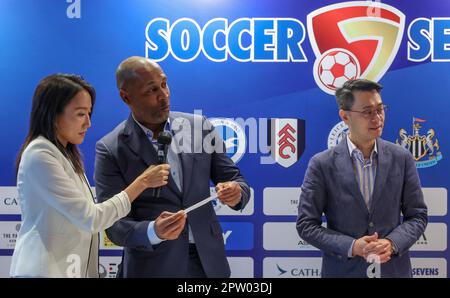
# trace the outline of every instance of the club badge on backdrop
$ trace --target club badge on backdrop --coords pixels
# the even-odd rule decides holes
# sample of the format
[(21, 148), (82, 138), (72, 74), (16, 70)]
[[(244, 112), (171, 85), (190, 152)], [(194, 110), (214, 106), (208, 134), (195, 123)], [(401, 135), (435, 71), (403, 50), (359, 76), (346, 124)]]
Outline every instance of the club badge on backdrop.
[(231, 119), (225, 118), (213, 118), (209, 119), (211, 123), (219, 133), (223, 140), (225, 145), (226, 152), (233, 162), (238, 163), (245, 153), (246, 147), (246, 136), (244, 131), (240, 125), (235, 121)]
[(331, 130), (328, 136), (327, 144), (329, 149), (335, 146), (345, 137), (348, 132), (348, 127), (343, 120), (342, 122), (337, 123)]
[(268, 119), (268, 139), (270, 143), (269, 146), (271, 149), (271, 156), (277, 163), (286, 168), (290, 167), (299, 160), (305, 149), (305, 121), (300, 119), (293, 119), (282, 118), (278, 119)]
[(439, 143), (434, 129), (433, 128), (429, 128), (426, 135), (421, 135), (420, 130), (423, 126), (426, 120), (414, 117), (413, 118), (413, 134), (408, 136), (406, 129), (401, 128), (399, 132), (399, 139), (396, 140), (396, 143), (405, 148), (409, 150), (415, 159), (417, 168), (425, 168), (430, 167), (435, 165), (442, 159), (442, 155), (440, 151)]

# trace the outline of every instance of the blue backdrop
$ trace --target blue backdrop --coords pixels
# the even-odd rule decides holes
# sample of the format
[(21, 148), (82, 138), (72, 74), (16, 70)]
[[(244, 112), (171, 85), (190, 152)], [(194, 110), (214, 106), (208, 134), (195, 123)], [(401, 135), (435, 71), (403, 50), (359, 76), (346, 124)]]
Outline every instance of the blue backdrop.
[[(309, 159), (318, 152), (327, 149), (328, 137), (334, 126), (340, 122), (334, 97), (323, 90), (314, 77), (316, 57), (311, 36), (315, 34), (316, 39), (329, 39), (326, 32), (308, 26), (308, 14), (317, 10), (342, 1), (309, 0), (305, 1), (285, 0), (276, 1), (262, 0), (221, 0), (163, 1), (157, 0), (109, 1), (93, 0), (69, 1), (1, 0), (0, 5), (0, 78), (2, 89), (0, 103), (0, 138), (2, 142), (0, 153), (0, 186), (15, 186), (14, 160), (27, 131), (32, 95), (39, 80), (51, 73), (63, 72), (80, 74), (96, 88), (97, 100), (92, 119), (92, 125), (81, 148), (90, 182), (93, 186), (94, 143), (128, 117), (128, 109), (119, 97), (115, 84), (115, 69), (122, 60), (133, 55), (145, 56), (150, 53), (145, 46), (151, 42), (162, 50), (164, 44), (149, 38), (147, 25), (153, 20), (160, 18), (170, 25), (185, 17), (192, 27), (180, 25), (179, 30), (190, 30), (196, 23), (201, 29), (209, 21), (219, 18), (228, 19), (228, 25), (241, 18), (254, 19), (248, 22), (255, 31), (267, 29), (266, 33), (242, 34), (242, 47), (254, 48), (256, 60), (258, 53), (273, 60), (277, 53), (263, 48), (281, 29), (275, 18), (289, 18), (297, 21), (288, 24), (287, 38), (296, 39), (295, 34), (304, 35), (301, 42), (289, 44), (294, 56), (302, 51), (307, 61), (254, 61), (241, 62), (227, 54), (228, 60), (221, 62), (212, 61), (201, 52), (189, 62), (182, 62), (170, 53), (159, 62), (167, 75), (171, 93), (171, 110), (193, 112), (201, 109), (205, 116), (213, 118), (255, 118), (258, 123), (277, 118), (303, 119), (306, 133), (297, 137), (305, 142), (304, 152), (295, 163), (287, 167), (278, 164), (261, 164), (261, 157), (271, 155), (258, 146), (257, 152), (249, 152), (249, 135), (255, 132), (246, 127), (247, 148), (238, 165), (254, 191), (254, 208), (252, 214), (244, 216), (224, 215), (220, 217), (225, 230), (233, 231), (227, 243), (228, 255), (232, 257), (248, 257), (253, 259), (252, 273), (255, 277), (268, 276), (285, 276), (283, 266), (276, 258), (295, 258), (299, 265), (304, 258), (318, 258), (321, 252), (310, 249), (290, 249), (288, 243), (285, 249), (268, 249), (275, 240), (264, 234), (264, 224), (277, 222), (294, 223), (295, 215), (291, 212), (265, 211), (265, 188), (279, 189), (280, 201), (287, 188), (300, 188)], [(430, 213), (430, 222), (439, 224), (444, 235), (426, 235), (412, 255), (417, 259), (430, 258), (430, 264), (424, 272), (440, 272), (434, 275), (446, 276), (448, 256), (448, 241), (447, 190), (450, 185), (449, 175), (450, 79), (450, 36), (444, 29), (450, 30), (450, 2), (437, 0), (417, 1), (390, 1), (382, 2), (404, 14), (403, 25), (398, 25), (398, 42), (385, 40), (392, 44), (392, 63), (381, 64), (387, 70), (378, 80), (384, 87), (382, 97), (388, 108), (383, 138), (393, 142), (400, 138), (399, 129), (405, 129), (408, 136), (413, 137), (413, 117), (419, 118), (414, 124), (420, 124), (419, 136), (426, 136), (429, 129), (434, 129), (434, 153), (417, 159), (422, 187), (443, 189), (444, 202), (435, 209), (443, 212)], [(236, 40), (229, 39), (227, 46), (225, 35), (218, 33), (217, 47), (236, 47)], [(20, 215), (2, 213), (0, 225), (20, 219)], [(256, 132), (256, 140), (265, 140), (268, 133), (264, 126)], [(7, 256), (12, 254), (11, 247), (0, 247), (0, 255)], [(121, 255), (118, 250), (103, 250), (102, 255)], [(273, 259), (280, 269), (272, 271), (267, 266)], [(384, 9), (395, 11), (382, 5), (381, 18), (389, 18)], [(205, 44), (213, 35), (199, 33)], [(354, 5), (365, 6), (369, 1), (352, 1)], [(443, 244), (433, 244), (434, 239), (445, 239)], [(170, 33), (159, 35), (153, 31), (160, 41)], [(444, 261), (434, 267), (432, 259)], [(191, 35), (190, 46), (195, 45), (195, 36)], [(265, 18), (266, 22), (258, 22), (253, 18)], [(281, 235), (293, 232), (280, 230)], [(352, 7), (346, 1), (343, 6)]]

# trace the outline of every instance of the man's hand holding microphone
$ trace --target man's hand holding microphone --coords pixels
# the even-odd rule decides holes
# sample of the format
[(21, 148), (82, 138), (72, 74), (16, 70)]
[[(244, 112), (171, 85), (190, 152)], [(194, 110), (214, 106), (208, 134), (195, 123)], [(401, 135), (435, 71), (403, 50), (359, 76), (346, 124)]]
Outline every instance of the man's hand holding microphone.
[[(183, 209), (175, 213), (167, 211), (162, 212), (156, 219), (154, 227), (156, 235), (161, 239), (166, 240), (173, 240), (178, 238), (180, 234), (183, 230), (186, 223), (186, 219), (187, 217)], [(172, 137), (170, 133), (163, 131), (158, 136), (158, 144), (157, 157), (159, 166), (167, 166), (171, 167), (167, 163), (167, 156), (168, 150), (172, 140)], [(154, 196), (156, 200), (159, 199), (161, 191), (161, 186), (154, 189)], [(168, 181), (169, 171), (167, 171), (167, 177), (165, 185)]]

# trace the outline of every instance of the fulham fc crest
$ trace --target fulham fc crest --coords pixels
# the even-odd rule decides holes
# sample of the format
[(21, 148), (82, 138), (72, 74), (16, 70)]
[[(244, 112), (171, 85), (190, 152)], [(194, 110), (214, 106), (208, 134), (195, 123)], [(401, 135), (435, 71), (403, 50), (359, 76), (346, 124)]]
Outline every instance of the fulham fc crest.
[(268, 139), (270, 143), (268, 144), (271, 150), (271, 156), (277, 163), (286, 168), (290, 167), (299, 160), (300, 156), (304, 153), (305, 147), (305, 121), (300, 119), (284, 118), (279, 118), (275, 119), (269, 119), (268, 128)]

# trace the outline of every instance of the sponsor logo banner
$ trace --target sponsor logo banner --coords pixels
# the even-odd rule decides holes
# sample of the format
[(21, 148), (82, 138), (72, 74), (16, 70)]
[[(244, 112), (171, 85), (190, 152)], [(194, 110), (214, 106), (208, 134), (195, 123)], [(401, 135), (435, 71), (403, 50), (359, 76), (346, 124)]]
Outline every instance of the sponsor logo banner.
[[(286, 216), (298, 216), (298, 205), (301, 192), (301, 187), (265, 187), (263, 194), (263, 211), (265, 215)], [(432, 188), (424, 187), (422, 190), (424, 194), (424, 199), (428, 209), (428, 216), (445, 216), (447, 213), (447, 188)]]
[(99, 259), (99, 272), (100, 278), (115, 278), (117, 274), (118, 270), (118, 267), (122, 260), (122, 257), (118, 256), (100, 256)]
[(272, 215), (289, 216), (294, 215), (295, 217), (298, 213), (298, 205), (301, 192), (301, 188), (297, 187), (266, 187), (263, 192), (263, 211), (265, 215)]
[(428, 223), (427, 227), (424, 233), (418, 240), (410, 249), (412, 251), (445, 251), (447, 248), (447, 225), (444, 223)]
[[(318, 249), (299, 237), (297, 231), (295, 222), (266, 222), (263, 226), (263, 246), (265, 250), (285, 250), (290, 251), (294, 250), (309, 251), (318, 250)], [(324, 223), (323, 226), (327, 226)]]
[(253, 258), (249, 257), (227, 257), (227, 259), (229, 263), (231, 271), (231, 278), (253, 278), (254, 276), (254, 262)]
[(105, 250), (122, 250), (123, 248), (123, 247), (115, 245), (108, 237), (105, 231), (102, 231), (100, 234), (100, 249)]
[(443, 216), (447, 215), (447, 206), (448, 202), (447, 193), (447, 188), (422, 188), (423, 193), (424, 195), (424, 199), (428, 209), (428, 216)]
[(21, 211), (18, 197), (17, 188), (14, 186), (2, 186), (4, 187), (0, 187), (0, 214), (21, 214)]
[(413, 277), (416, 278), (447, 278), (447, 263), (446, 259), (442, 258), (411, 258), (412, 269)]
[(0, 222), (0, 249), (14, 249), (17, 239), (19, 231), (21, 226), (21, 222), (15, 221), (2, 221), (4, 222)]
[(263, 277), (266, 278), (317, 278), (321, 277), (321, 272), (322, 258), (304, 258), (282, 257), (268, 257), (263, 259)]
[(226, 250), (249, 250), (253, 249), (254, 245), (254, 228), (252, 223), (244, 222), (220, 222), (223, 232), (223, 236)]
[(9, 256), (0, 256), (0, 278), (8, 278), (10, 277), (9, 270), (10, 272), (11, 258), (13, 257)]

